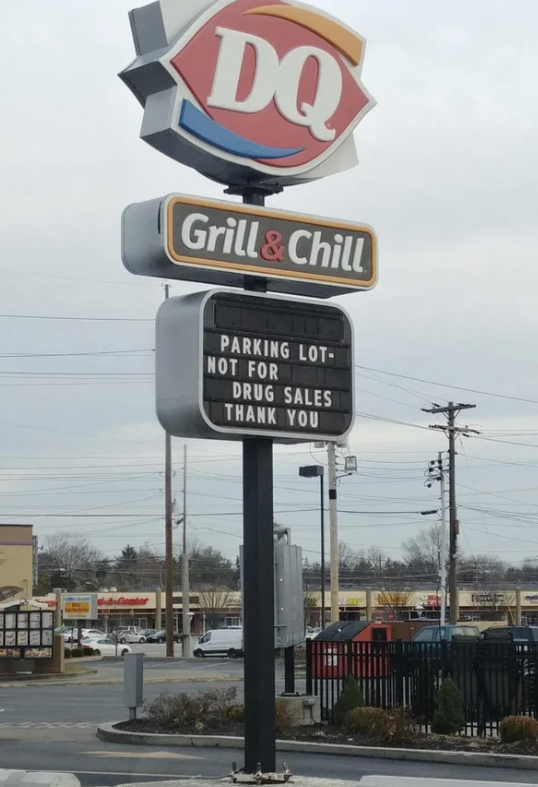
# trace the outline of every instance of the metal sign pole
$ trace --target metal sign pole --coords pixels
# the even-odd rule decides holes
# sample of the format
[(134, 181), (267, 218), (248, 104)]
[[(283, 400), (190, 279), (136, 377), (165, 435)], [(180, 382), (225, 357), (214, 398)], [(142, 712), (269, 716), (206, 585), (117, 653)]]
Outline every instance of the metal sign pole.
[(245, 772), (254, 774), (260, 768), (263, 773), (274, 772), (276, 767), (275, 740), (275, 682), (274, 627), (273, 491), (272, 440), (265, 438), (243, 440), (243, 525), (244, 529), (243, 594), (244, 689), (245, 701)]
[[(244, 768), (246, 773), (274, 772), (276, 767), (274, 620), (274, 547), (273, 522), (273, 440), (265, 438), (243, 440), (243, 637), (244, 656), (245, 756)], [(243, 203), (264, 206), (264, 192), (256, 188), (242, 191)], [(255, 279), (245, 282), (245, 289), (266, 291), (265, 280)]]

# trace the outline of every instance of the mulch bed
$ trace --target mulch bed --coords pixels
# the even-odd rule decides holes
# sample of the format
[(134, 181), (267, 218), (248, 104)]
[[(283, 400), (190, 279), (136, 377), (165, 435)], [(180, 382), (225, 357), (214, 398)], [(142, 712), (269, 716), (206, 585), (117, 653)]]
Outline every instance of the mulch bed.
[[(394, 743), (381, 742), (364, 736), (346, 734), (338, 728), (323, 725), (314, 725), (296, 728), (289, 732), (277, 735), (279, 740), (291, 740), (333, 744), (364, 746), (374, 746), (428, 750), (473, 752), (482, 753), (538, 755), (538, 744), (530, 742), (521, 742), (510, 744), (501, 744), (497, 738), (474, 738), (461, 736), (445, 736), (417, 733), (409, 741)], [(117, 730), (140, 733), (192, 735), (210, 735), (243, 736), (243, 725), (233, 722), (205, 724), (201, 729), (185, 728), (170, 724), (164, 725), (142, 718), (136, 720), (120, 722), (116, 726)]]

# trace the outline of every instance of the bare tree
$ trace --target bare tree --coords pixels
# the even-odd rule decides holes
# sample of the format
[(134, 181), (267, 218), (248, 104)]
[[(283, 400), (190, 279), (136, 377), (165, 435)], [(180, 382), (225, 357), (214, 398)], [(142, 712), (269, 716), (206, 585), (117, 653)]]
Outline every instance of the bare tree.
[[(424, 579), (431, 579), (436, 578), (440, 567), (440, 556), (442, 552), (441, 547), (444, 539), (448, 546), (448, 534), (443, 529), (441, 523), (437, 523), (427, 529), (420, 531), (418, 535), (407, 540), (402, 543), (402, 548), (406, 562), (409, 568), (413, 568), (416, 573), (420, 572)], [(446, 549), (444, 554), (448, 554), (448, 549)]]
[(223, 615), (230, 611), (232, 597), (229, 590), (213, 586), (209, 586), (204, 589), (199, 591), (199, 606), (202, 613), (206, 615), (206, 626), (212, 629), (217, 627), (220, 619)]
[(461, 556), (459, 567), (458, 574), (459, 582), (471, 584), (477, 589), (490, 586), (500, 582), (505, 579), (507, 572), (507, 564), (497, 557), (485, 554)]
[(356, 564), (358, 555), (345, 541), (339, 541), (338, 549), (339, 572), (353, 571)]
[(86, 582), (94, 580), (103, 568), (106, 562), (101, 551), (95, 547), (86, 539), (73, 532), (53, 533), (47, 537), (44, 551), (40, 556), (40, 569), (54, 578), (60, 585), (74, 589), (78, 587), (85, 587)]
[(319, 594), (313, 591), (306, 589), (303, 594), (304, 615), (305, 623), (310, 626), (310, 617), (315, 609), (317, 609), (320, 600), (319, 598)]

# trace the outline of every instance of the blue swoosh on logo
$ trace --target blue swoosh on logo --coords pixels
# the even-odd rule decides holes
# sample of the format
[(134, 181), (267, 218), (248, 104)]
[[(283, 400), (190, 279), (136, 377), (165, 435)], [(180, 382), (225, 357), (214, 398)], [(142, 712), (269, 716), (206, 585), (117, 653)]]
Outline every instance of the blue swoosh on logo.
[(303, 151), (305, 148), (278, 148), (257, 143), (234, 133), (214, 121), (187, 100), (182, 100), (179, 123), (181, 127), (201, 140), (228, 153), (241, 157), (256, 159), (278, 159), (292, 156)]

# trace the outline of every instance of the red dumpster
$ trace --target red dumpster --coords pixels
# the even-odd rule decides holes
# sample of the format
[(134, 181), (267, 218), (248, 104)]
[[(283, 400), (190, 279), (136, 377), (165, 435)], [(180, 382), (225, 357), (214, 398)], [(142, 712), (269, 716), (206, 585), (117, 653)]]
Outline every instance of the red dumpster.
[(388, 624), (365, 621), (342, 621), (329, 625), (311, 641), (312, 677), (316, 679), (325, 678), (344, 678), (351, 673), (358, 677), (386, 677), (389, 673), (389, 656), (387, 643), (391, 640), (391, 629)]

